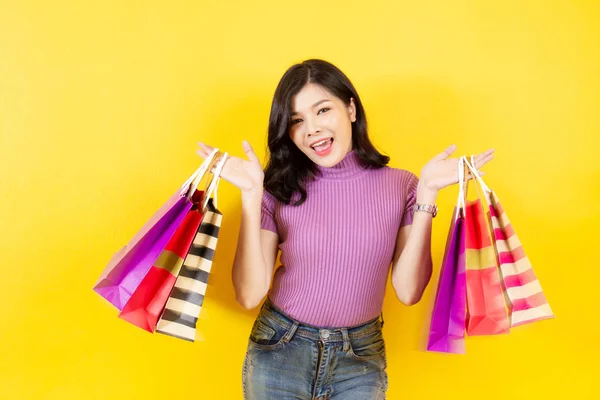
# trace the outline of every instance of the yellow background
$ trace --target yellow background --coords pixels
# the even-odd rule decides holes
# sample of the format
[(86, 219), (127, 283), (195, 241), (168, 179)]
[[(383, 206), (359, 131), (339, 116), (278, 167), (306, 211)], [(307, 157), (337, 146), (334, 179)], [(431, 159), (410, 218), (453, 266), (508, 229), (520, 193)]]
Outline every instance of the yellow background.
[(433, 253), (436, 271), (423, 301), (410, 309), (399, 304), (389, 287), (384, 310), (389, 363), (390, 399), (459, 399), (600, 398), (598, 283), (598, 238), (600, 189), (599, 135), (600, 121), (600, 4), (595, 1), (304, 1), (284, 3), (277, 1), (0, 1), (0, 209), (2, 268), (0, 283), (0, 399), (241, 399), (241, 370), (248, 333), (257, 310), (246, 312), (235, 304), (230, 276), (240, 215), (240, 199), (235, 187), (223, 182), (219, 192), (225, 218), (201, 326), (206, 341), (192, 344), (157, 334), (153, 336), (117, 318), (117, 312), (91, 289), (113, 252), (122, 246), (199, 164), (195, 146), (199, 139), (241, 156), (241, 139), (249, 139), (262, 159), (271, 97), (280, 76), (290, 64), (312, 56), (328, 59), (343, 69), (355, 83), (367, 110), (373, 142), (393, 159), (391, 165), (419, 172), (425, 161), (454, 142), (462, 155), (494, 147), (498, 155), (487, 169), (487, 183), (495, 188), (526, 249), (557, 318), (522, 327), (505, 336), (468, 338), (466, 357), (423, 352), (423, 344), (457, 187), (446, 189), (439, 198), (441, 211), (434, 225)]

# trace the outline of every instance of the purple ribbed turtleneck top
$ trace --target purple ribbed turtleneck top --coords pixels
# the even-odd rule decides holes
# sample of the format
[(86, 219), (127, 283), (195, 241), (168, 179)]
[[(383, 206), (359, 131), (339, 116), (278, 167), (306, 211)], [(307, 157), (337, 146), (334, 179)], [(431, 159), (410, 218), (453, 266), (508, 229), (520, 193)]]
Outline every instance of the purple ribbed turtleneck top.
[(314, 180), (307, 183), (307, 199), (301, 206), (285, 205), (265, 190), (262, 202), (261, 228), (278, 233), (281, 265), (275, 273), (269, 297), (276, 306), (292, 318), (304, 323), (320, 327), (347, 327), (359, 325), (376, 317), (381, 313), (388, 275), (392, 261), (399, 227), (412, 223), (418, 178), (409, 171), (387, 167), (375, 170), (362, 165), (355, 151), (350, 151), (339, 164), (331, 168), (319, 167), (321, 174)]

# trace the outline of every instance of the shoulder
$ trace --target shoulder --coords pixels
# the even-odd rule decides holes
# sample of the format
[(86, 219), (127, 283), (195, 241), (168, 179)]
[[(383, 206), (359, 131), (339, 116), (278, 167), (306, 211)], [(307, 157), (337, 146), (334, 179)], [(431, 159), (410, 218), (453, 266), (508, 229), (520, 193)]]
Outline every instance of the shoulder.
[(401, 190), (410, 190), (416, 187), (419, 180), (418, 176), (414, 173), (408, 170), (404, 169), (386, 166), (384, 167), (373, 171), (373, 173), (381, 176), (381, 178), (385, 179), (389, 185)]
[(263, 190), (263, 194), (262, 198), (263, 202), (273, 202), (277, 201), (276, 197), (270, 192), (265, 188)]
[(266, 189), (263, 189), (262, 202), (262, 207), (263, 209), (274, 210), (278, 201), (276, 197)]

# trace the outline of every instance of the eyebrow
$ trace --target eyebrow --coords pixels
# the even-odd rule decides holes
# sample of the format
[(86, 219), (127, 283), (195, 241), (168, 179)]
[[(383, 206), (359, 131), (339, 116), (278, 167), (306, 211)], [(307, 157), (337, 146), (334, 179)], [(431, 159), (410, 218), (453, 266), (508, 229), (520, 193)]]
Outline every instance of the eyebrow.
[[(329, 99), (323, 99), (313, 104), (311, 108), (317, 107), (319, 105), (325, 102), (330, 101)], [(299, 112), (295, 111), (291, 113), (291, 116), (298, 114), (298, 113)]]

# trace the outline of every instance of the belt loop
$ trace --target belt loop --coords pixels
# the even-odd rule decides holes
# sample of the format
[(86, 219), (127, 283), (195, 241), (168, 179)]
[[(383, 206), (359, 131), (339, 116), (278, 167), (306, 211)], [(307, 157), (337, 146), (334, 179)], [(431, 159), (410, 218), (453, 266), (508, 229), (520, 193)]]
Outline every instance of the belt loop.
[(347, 329), (346, 328), (342, 328), (341, 331), (343, 339), (343, 351), (345, 352), (349, 351), (350, 347), (350, 341)]
[(298, 322), (294, 322), (293, 324), (283, 337), (283, 341), (285, 342), (289, 342), (291, 340), (295, 333), (299, 325)]
[(271, 302), (268, 296), (267, 297), (263, 303), (263, 304), (262, 308), (266, 309), (270, 309), (272, 304), (271, 303)]

